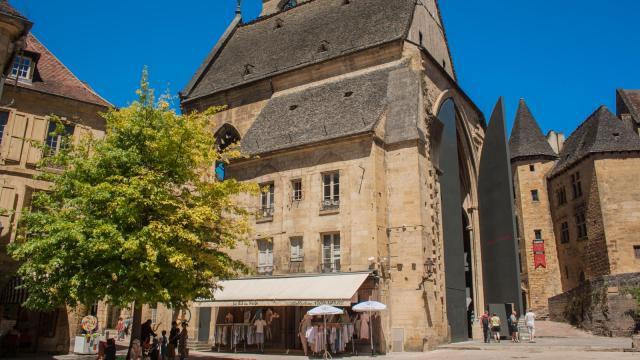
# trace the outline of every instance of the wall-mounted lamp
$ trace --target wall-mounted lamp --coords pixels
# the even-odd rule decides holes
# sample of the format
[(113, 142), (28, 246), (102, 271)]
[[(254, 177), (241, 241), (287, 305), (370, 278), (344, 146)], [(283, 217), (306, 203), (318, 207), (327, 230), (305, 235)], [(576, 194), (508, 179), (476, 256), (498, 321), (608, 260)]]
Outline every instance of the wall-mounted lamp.
[(435, 273), (435, 262), (433, 258), (427, 258), (424, 264), (423, 263), (424, 268), (424, 272), (421, 283), (417, 289), (418, 290), (422, 290), (424, 287), (424, 283), (427, 281), (431, 281), (433, 280), (433, 276)]

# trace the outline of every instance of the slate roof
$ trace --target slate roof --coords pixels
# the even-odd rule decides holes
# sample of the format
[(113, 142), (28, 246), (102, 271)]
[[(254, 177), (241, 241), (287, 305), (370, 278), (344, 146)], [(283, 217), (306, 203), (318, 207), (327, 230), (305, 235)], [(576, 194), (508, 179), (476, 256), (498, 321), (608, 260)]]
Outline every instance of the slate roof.
[(546, 138), (543, 134), (538, 124), (524, 100), (520, 99), (509, 143), (511, 161), (515, 161), (519, 159), (528, 158), (537, 158), (539, 157), (553, 159), (557, 158), (557, 155), (551, 147)]
[(604, 106), (601, 106), (582, 123), (569, 137), (566, 141), (560, 154), (560, 159), (556, 165), (549, 174), (549, 177), (553, 177), (564, 171), (590, 154), (613, 152), (631, 152), (640, 151), (640, 137), (631, 129), (629, 124), (619, 119)]
[(6, 1), (5, 0), (1, 0), (0, 3), (0, 13), (1, 13), (26, 20), (26, 17), (25, 17), (14, 8)]
[[(404, 38), (410, 25), (417, 0), (357, 0), (345, 5), (343, 0), (313, 0), (301, 4), (293, 9), (258, 19), (253, 22), (238, 26), (230, 33), (226, 43), (219, 52), (208, 58), (212, 63), (201, 67), (182, 93), (185, 101), (297, 68)], [(324, 46), (325, 51), (319, 51)]]
[[(40, 92), (69, 98), (106, 107), (112, 107), (111, 104), (100, 96), (87, 85), (81, 81), (63, 64), (31, 33), (27, 36), (25, 49), (26, 53), (35, 53), (37, 58), (36, 69), (31, 82), (18, 81), (17, 86), (23, 88)], [(15, 80), (8, 79), (5, 86), (12, 86), (16, 84)]]
[(251, 155), (285, 149), (373, 131), (387, 104), (387, 89), (391, 69), (386, 69), (360, 75), (275, 96), (267, 104), (242, 140), (241, 145), (243, 152)]
[(633, 119), (638, 123), (640, 123), (640, 90), (631, 90), (619, 89), (618, 92), (622, 100), (629, 111)]

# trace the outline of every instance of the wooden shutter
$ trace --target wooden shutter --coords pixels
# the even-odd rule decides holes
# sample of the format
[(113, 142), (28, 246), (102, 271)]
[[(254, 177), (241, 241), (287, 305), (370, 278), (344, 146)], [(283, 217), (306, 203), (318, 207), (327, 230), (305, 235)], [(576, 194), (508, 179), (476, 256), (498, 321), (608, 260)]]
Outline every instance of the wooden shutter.
[(20, 162), (23, 150), (24, 142), (29, 118), (28, 118), (27, 114), (16, 112), (9, 121), (8, 128), (8, 135), (3, 155), (5, 159), (16, 162)]
[(35, 165), (42, 157), (42, 151), (41, 147), (44, 143), (45, 139), (47, 135), (48, 123), (48, 118), (41, 116), (33, 116), (31, 123), (30, 131), (27, 138), (33, 141), (33, 144), (27, 142), (25, 146), (27, 150), (27, 164)]
[[(0, 221), (4, 227), (2, 231), (2, 235), (0, 237), (3, 240), (11, 233), (11, 226), (13, 218), (13, 212), (15, 209), (16, 204), (15, 197), (15, 188), (8, 186), (2, 186), (0, 189), (0, 208), (2, 209), (2, 213), (0, 213)], [(0, 243), (5, 243), (5, 241), (1, 241)]]
[(88, 126), (81, 125), (77, 124), (79, 125), (76, 125), (73, 133), (73, 143), (74, 145), (78, 145), (83, 141), (85, 141), (90, 138), (93, 134), (91, 128), (87, 127)]

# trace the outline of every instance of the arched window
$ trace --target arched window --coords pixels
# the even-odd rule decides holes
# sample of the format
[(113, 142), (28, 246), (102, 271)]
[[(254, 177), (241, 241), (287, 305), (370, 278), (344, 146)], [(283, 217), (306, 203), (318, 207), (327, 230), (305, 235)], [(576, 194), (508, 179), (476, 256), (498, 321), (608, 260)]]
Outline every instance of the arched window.
[(297, 6), (298, 4), (297, 0), (288, 0), (283, 3), (282, 7), (281, 7), (283, 11), (291, 9)]
[[(231, 145), (240, 142), (240, 136), (237, 130), (232, 126), (228, 124), (224, 124), (215, 134), (216, 142), (216, 146), (218, 151), (223, 151)], [(214, 171), (217, 179), (223, 181), (225, 178), (226, 173), (225, 164), (223, 161), (216, 161), (215, 167)]]

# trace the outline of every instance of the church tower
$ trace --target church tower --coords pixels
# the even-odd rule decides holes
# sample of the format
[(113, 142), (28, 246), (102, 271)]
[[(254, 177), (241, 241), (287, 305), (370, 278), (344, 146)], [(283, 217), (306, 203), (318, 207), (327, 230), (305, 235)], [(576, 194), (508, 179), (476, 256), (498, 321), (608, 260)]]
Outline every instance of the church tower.
[(545, 137), (524, 100), (521, 99), (518, 108), (509, 144), (514, 187), (517, 235), (519, 240), (519, 251), (521, 262), (521, 277), (523, 284), (523, 299), (525, 306), (542, 315), (549, 313), (547, 299), (562, 292), (553, 225), (550, 213), (550, 200), (548, 194), (546, 176), (554, 166), (558, 157)]

